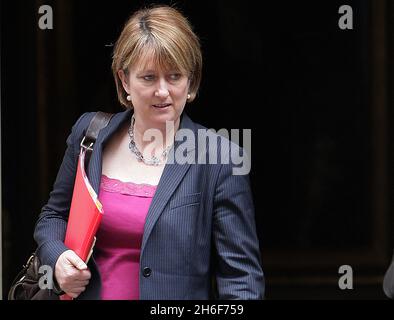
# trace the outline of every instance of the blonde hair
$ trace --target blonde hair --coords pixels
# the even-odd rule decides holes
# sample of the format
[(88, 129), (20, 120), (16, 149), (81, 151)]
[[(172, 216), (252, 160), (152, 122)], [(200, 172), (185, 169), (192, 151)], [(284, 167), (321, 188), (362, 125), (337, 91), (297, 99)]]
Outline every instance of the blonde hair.
[(117, 71), (123, 70), (127, 75), (130, 67), (139, 62), (150, 53), (153, 53), (154, 64), (165, 70), (169, 68), (178, 70), (187, 73), (190, 81), (189, 92), (190, 95), (189, 102), (193, 101), (198, 91), (201, 79), (202, 67), (202, 57), (199, 40), (187, 19), (178, 10), (168, 6), (156, 6), (154, 7), (141, 9), (133, 14), (126, 23), (118, 39), (114, 48), (112, 66), (112, 70), (115, 80), (118, 97), (121, 104), (127, 107), (132, 107), (130, 102), (126, 99), (127, 94), (124, 89), (120, 78)]

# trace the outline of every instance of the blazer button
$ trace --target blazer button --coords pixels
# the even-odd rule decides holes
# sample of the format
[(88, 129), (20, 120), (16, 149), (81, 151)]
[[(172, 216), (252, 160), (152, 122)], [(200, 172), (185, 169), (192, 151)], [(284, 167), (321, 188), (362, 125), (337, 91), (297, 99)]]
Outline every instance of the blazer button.
[(150, 268), (146, 267), (143, 269), (143, 275), (144, 277), (148, 277), (150, 276), (152, 271), (151, 270)]

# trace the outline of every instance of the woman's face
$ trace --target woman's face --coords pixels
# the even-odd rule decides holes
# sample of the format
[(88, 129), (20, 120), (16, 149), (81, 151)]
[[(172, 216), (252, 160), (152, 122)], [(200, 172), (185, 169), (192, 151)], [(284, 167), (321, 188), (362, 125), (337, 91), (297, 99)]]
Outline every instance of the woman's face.
[(155, 127), (160, 127), (168, 121), (173, 121), (176, 123), (182, 113), (186, 103), (187, 99), (190, 81), (187, 75), (177, 70), (163, 70), (155, 66), (151, 63), (141, 63), (146, 67), (142, 68), (137, 64), (130, 68), (127, 75), (122, 71), (119, 72), (125, 90), (131, 97), (136, 117), (142, 119), (144, 123), (149, 124)]

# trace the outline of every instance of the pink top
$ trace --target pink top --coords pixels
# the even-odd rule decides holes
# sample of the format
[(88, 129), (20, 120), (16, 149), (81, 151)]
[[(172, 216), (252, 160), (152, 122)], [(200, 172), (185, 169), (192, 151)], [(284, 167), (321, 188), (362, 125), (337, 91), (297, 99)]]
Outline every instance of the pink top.
[(97, 240), (95, 250), (96, 261), (101, 275), (102, 283), (101, 298), (104, 300), (139, 300), (139, 269), (140, 253), (145, 220), (154, 194), (156, 190), (156, 186), (144, 184), (137, 184), (130, 182), (125, 182), (102, 175), (99, 195), (99, 199), (103, 206), (104, 214), (97, 235)]

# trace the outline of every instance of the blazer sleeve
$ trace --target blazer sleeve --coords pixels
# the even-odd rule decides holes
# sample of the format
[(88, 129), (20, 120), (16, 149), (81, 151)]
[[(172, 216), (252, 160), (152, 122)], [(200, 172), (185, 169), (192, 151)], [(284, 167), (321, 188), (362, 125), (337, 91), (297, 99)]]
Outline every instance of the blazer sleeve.
[(219, 172), (215, 194), (214, 204), (213, 229), (213, 241), (215, 253), (214, 262), (215, 260), (214, 271), (216, 276), (217, 298), (226, 300), (235, 299), (249, 300), (250, 299), (263, 299), (265, 286), (263, 273), (261, 265), (261, 259), (259, 247), (259, 243), (256, 231), (254, 208), (251, 189), (248, 175), (233, 175), (234, 164), (222, 164)]
[(34, 234), (34, 238), (38, 245), (37, 252), (39, 258), (42, 264), (51, 266), (53, 271), (58, 258), (64, 251), (68, 250), (64, 243), (65, 235), (76, 173), (78, 158), (79, 145), (84, 133), (94, 113), (84, 113), (77, 121), (74, 125), (67, 139), (67, 146), (64, 157), (59, 170), (52, 190), (47, 203), (42, 209), (35, 226)]

